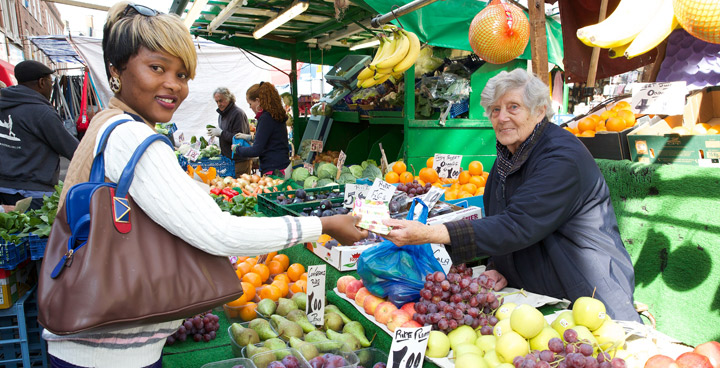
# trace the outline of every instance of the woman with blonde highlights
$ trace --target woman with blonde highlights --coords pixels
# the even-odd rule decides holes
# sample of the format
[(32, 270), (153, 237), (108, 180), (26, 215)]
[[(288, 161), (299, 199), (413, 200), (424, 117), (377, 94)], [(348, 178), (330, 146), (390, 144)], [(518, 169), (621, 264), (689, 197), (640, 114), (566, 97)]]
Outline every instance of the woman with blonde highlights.
[[(161, 13), (143, 6), (122, 2), (110, 8), (104, 30), (103, 49), (107, 73), (114, 96), (110, 100), (107, 108), (95, 116), (75, 153), (67, 174), (61, 205), (70, 187), (88, 180), (97, 140), (111, 124), (120, 120), (135, 120), (117, 126), (109, 136), (104, 153), (105, 174), (110, 181), (116, 182), (136, 149), (146, 138), (154, 134), (154, 123), (170, 121), (173, 114), (188, 95), (188, 81), (195, 76), (196, 54), (190, 35), (178, 16)], [(194, 247), (217, 256), (256, 256), (317, 239), (322, 233), (329, 234), (343, 243), (351, 243), (368, 236), (355, 227), (357, 219), (347, 215), (297, 218), (289, 217), (264, 218), (236, 217), (220, 210), (208, 193), (200, 188), (180, 167), (172, 149), (160, 141), (149, 146), (135, 167), (134, 178), (128, 191), (136, 204), (156, 223)], [(75, 334), (59, 335), (43, 330), (43, 338), (47, 340), (51, 367), (162, 367), (162, 350), (167, 338), (181, 327), (182, 319), (157, 323), (139, 323), (106, 327)], [(113, 298), (114, 290), (108, 290), (102, 295), (89, 296), (78, 290), (76, 298), (88, 298), (87, 303), (93, 303), (93, 298)], [(118, 257), (107, 262), (134, 262), (118, 251)], [(96, 277), (117, 278), (121, 276), (109, 273)], [(44, 271), (40, 283), (51, 282)], [(167, 269), (167, 273), (182, 273), (182, 269)], [(132, 300), (140, 306), (146, 300)], [(163, 285), (152, 285), (162, 292)], [(88, 251), (89, 245), (77, 251)], [(70, 277), (67, 270), (61, 277)], [(113, 282), (122, 285), (122, 279)], [(65, 318), (59, 314), (52, 318)], [(49, 306), (49, 314), (55, 309)], [(152, 241), (146, 247), (153, 247)]]

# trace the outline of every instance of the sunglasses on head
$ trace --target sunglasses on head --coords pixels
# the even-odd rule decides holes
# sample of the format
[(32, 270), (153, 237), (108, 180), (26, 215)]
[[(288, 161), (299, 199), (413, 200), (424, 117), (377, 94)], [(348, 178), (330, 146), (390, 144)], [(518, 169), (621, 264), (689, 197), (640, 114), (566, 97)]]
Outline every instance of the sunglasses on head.
[(133, 10), (138, 14), (145, 16), (151, 17), (160, 14), (160, 12), (156, 11), (156, 10), (146, 6), (137, 4), (129, 3), (123, 12), (123, 16), (127, 16), (131, 10)]

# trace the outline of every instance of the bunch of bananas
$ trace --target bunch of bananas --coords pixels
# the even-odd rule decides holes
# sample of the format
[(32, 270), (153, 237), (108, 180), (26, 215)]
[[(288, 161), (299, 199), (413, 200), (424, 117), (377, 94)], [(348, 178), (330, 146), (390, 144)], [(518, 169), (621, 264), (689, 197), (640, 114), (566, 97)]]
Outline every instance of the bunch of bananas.
[(415, 63), (419, 55), (421, 47), (418, 37), (412, 32), (397, 28), (393, 26), (389, 26), (385, 28), (392, 31), (392, 38), (380, 34), (380, 46), (369, 66), (362, 70), (358, 76), (357, 86), (361, 88), (366, 88), (381, 84), (388, 80), (392, 75), (396, 80), (403, 76), (401, 75)]
[(632, 58), (645, 53), (653, 49), (665, 39), (678, 25), (673, 9), (673, 0), (621, 0), (617, 7), (610, 16), (600, 23), (578, 29), (577, 36), (584, 44), (593, 47), (607, 48), (611, 57), (617, 57), (624, 56), (628, 58)]

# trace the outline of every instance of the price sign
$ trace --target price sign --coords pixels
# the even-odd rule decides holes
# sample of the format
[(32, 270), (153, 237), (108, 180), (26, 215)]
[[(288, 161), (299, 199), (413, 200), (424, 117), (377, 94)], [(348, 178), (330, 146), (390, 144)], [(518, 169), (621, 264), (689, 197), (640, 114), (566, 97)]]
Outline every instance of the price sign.
[(452, 261), (444, 245), (442, 244), (431, 244), (431, 248), (435, 257), (438, 261), (442, 267), (444, 272), (447, 274), (449, 272), (452, 265)]
[(372, 201), (387, 202), (391, 200), (394, 193), (396, 189), (393, 185), (382, 180), (378, 178), (376, 178), (373, 184), (370, 188), (367, 197), (367, 199)]
[(199, 150), (198, 150), (194, 148), (190, 148), (184, 155), (188, 160), (193, 162), (196, 161), (200, 154)]
[(644, 114), (656, 114), (679, 115), (683, 114), (687, 89), (686, 81), (680, 82), (658, 83), (637, 83), (633, 84), (631, 105), (635, 113)]
[(180, 142), (180, 143), (184, 143), (185, 142), (185, 138), (184, 133), (180, 133), (178, 138)]
[(326, 265), (308, 266), (308, 286), (307, 295), (306, 312), (309, 322), (315, 325), (319, 326), (324, 324), (325, 292), (326, 287), (325, 283), (326, 277)]
[(303, 163), (303, 167), (308, 170), (311, 175), (313, 174), (314, 170), (314, 166), (312, 164), (308, 163)]
[(382, 173), (387, 173), (388, 171), (388, 163), (386, 155), (381, 143), (379, 143), (379, 148), (381, 152), (381, 169)]
[(323, 141), (319, 140), (311, 140), (310, 150), (313, 152), (322, 152), (323, 148)]
[(462, 155), (440, 154), (434, 154), (434, 160), (433, 167), (441, 178), (458, 178), (461, 168)]
[(342, 167), (344, 166), (344, 163), (346, 159), (346, 154), (341, 150), (339, 155), (338, 157), (337, 166), (336, 164), (337, 168), (336, 180), (340, 179)]
[(431, 326), (430, 325), (417, 328), (397, 328), (391, 345), (387, 366), (390, 368), (417, 368), (422, 366)]
[[(427, 205), (429, 210), (433, 208), (441, 196), (445, 193), (444, 189), (436, 187), (431, 187), (430, 191), (416, 198), (420, 199)], [(416, 205), (414, 211), (413, 218), (416, 219), (419, 217), (424, 207), (420, 205)]]
[(352, 209), (354, 205), (356, 199), (363, 200), (367, 198), (368, 193), (370, 189), (369, 185), (350, 184), (346, 184), (345, 189), (344, 201), (343, 203), (345, 208), (349, 208)]

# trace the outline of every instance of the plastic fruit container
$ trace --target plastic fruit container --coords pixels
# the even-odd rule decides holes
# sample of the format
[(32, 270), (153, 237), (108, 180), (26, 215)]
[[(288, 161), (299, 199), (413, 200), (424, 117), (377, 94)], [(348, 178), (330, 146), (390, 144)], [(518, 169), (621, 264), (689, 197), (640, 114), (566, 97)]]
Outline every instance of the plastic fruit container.
[(215, 362), (205, 364), (200, 368), (234, 368), (240, 366), (247, 368), (256, 368), (254, 364), (251, 360), (243, 358), (234, 358), (231, 359)]
[(297, 359), (298, 363), (298, 367), (286, 367), (289, 368), (310, 368), (310, 366), (301, 354), (297, 350), (290, 348), (277, 350), (261, 353), (254, 355), (251, 359), (257, 368), (268, 368), (271, 363), (275, 361), (280, 361), (276, 359), (278, 353), (284, 352), (288, 352)]
[[(280, 361), (284, 356), (288, 354), (287, 352), (281, 352), (285, 350), (289, 347), (288, 343), (281, 339), (282, 340), (284, 344), (284, 348), (280, 349), (271, 349), (271, 351), (280, 351), (276, 356)], [(251, 358), (247, 352), (247, 346), (243, 346), (241, 352), (243, 357), (247, 358)], [(257, 347), (261, 347), (265, 346), (265, 341), (253, 345)]]
[(372, 368), (378, 363), (387, 363), (388, 357), (387, 353), (379, 349), (370, 347), (357, 350), (354, 352), (358, 358), (358, 367), (367, 368)]
[[(244, 346), (239, 345), (235, 340), (232, 335), (231, 330), (232, 325), (228, 327), (228, 333), (231, 343), (231, 348), (234, 356), (242, 358), (243, 357), (242, 352)], [(249, 322), (244, 322), (242, 323), (238, 323), (245, 328), (249, 328)], [(271, 324), (271, 328), (276, 334), (277, 332), (274, 327), (273, 328)]]

